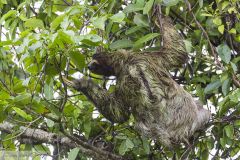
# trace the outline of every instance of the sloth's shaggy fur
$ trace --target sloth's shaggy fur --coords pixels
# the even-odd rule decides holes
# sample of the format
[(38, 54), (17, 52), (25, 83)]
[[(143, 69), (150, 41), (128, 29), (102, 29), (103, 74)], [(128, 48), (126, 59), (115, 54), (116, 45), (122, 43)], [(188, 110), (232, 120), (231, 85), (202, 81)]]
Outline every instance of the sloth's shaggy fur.
[(172, 79), (169, 73), (169, 69), (180, 66), (186, 62), (188, 56), (185, 50), (183, 41), (173, 26), (169, 19), (165, 18), (163, 24), (163, 29), (164, 47), (158, 52), (133, 53), (124, 50), (110, 53), (99, 53), (94, 55), (92, 63), (90, 65), (90, 69), (93, 72), (104, 75), (115, 75), (117, 79), (116, 87), (114, 92), (110, 93), (106, 90), (93, 83), (93, 81), (84, 79), (69, 81), (65, 79), (67, 84), (82, 92), (95, 104), (98, 109), (105, 117), (111, 121), (121, 123), (127, 121), (131, 113), (135, 119), (135, 125), (137, 130), (141, 133), (153, 139), (157, 139), (167, 146), (183, 141), (187, 142), (188, 138), (193, 135), (195, 131), (201, 128), (204, 124), (208, 122), (210, 116), (210, 112), (204, 109), (194, 101), (193, 97)]

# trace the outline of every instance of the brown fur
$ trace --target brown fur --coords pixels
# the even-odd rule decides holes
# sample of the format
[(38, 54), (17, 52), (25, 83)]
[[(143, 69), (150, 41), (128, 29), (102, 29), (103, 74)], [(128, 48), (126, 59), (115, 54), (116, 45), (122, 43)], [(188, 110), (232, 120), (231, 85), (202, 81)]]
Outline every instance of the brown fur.
[(89, 67), (92, 72), (108, 76), (111, 75), (116, 75), (117, 81), (115, 92), (111, 93), (95, 84), (90, 80), (83, 79), (71, 81), (65, 80), (69, 85), (82, 92), (93, 102), (101, 113), (110, 121), (122, 123), (129, 119), (131, 113), (135, 119), (136, 129), (142, 134), (151, 138), (160, 140), (164, 145), (168, 146), (181, 141), (185, 141), (206, 123), (208, 122), (210, 116), (210, 112), (204, 109), (194, 101), (193, 97), (172, 79), (169, 73), (169, 69), (180, 66), (187, 61), (187, 55), (181, 38), (171, 23), (169, 19), (165, 18), (163, 25), (165, 46), (158, 52), (144, 53), (139, 54), (130, 52), (124, 50), (110, 53), (99, 53), (93, 56), (93, 60)]

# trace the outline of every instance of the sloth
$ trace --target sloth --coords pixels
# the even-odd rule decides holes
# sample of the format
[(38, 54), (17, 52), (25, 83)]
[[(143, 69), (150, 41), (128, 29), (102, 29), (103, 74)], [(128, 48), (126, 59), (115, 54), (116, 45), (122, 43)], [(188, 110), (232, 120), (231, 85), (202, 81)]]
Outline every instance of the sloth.
[(169, 70), (180, 67), (187, 61), (188, 57), (182, 38), (174, 27), (170, 19), (164, 16), (162, 25), (164, 45), (159, 51), (153, 52), (148, 52), (136, 53), (131, 51), (121, 50), (109, 53), (97, 53), (93, 55), (92, 60), (88, 66), (89, 70), (94, 73), (106, 76), (116, 76), (116, 84), (114, 92), (110, 92), (96, 84), (90, 79), (83, 78), (79, 80), (75, 79), (71, 80), (64, 78), (65, 83), (70, 86), (86, 95), (90, 101), (92, 101), (100, 113), (106, 118), (112, 122), (117, 123), (122, 123), (127, 121), (132, 113), (135, 121), (135, 128), (143, 135), (155, 140), (159, 140), (164, 145), (170, 147), (181, 142), (188, 143), (188, 139), (198, 130), (202, 129), (208, 121), (210, 117), (210, 112), (197, 103), (191, 95), (172, 79)]

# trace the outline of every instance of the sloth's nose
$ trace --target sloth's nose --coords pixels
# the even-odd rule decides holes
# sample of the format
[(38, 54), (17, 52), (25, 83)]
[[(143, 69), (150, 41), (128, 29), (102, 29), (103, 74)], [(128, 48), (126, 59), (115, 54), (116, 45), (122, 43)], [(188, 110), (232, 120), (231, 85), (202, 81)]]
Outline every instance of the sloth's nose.
[(89, 70), (93, 70), (94, 68), (94, 66), (89, 64), (88, 67)]

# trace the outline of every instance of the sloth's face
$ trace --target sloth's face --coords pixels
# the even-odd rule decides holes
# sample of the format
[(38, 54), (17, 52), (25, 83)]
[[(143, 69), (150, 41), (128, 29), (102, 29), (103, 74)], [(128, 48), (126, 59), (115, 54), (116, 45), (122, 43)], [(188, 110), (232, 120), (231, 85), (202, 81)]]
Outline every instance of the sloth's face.
[(112, 66), (111, 65), (111, 59), (109, 55), (104, 53), (98, 53), (93, 55), (92, 60), (88, 65), (88, 69), (92, 72), (96, 74), (107, 76), (113, 76), (114, 74), (114, 70)]

